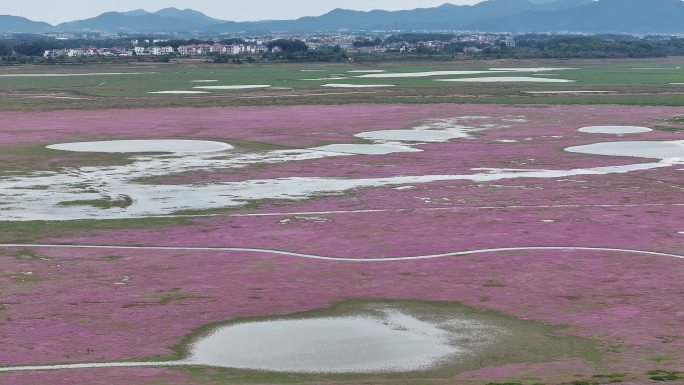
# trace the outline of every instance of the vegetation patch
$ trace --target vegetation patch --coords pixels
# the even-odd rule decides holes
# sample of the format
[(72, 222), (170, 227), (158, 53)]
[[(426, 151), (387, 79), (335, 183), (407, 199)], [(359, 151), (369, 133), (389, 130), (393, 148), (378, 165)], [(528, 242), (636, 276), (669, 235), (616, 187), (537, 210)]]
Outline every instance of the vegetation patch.
[(666, 382), (675, 381), (684, 379), (684, 373), (677, 371), (655, 370), (647, 371), (646, 373), (652, 381)]
[(619, 383), (623, 381), (627, 375), (628, 374), (622, 373), (610, 373), (606, 374), (598, 374), (591, 377), (603, 383), (607, 382), (610, 383)]
[(65, 207), (76, 206), (89, 206), (97, 208), (105, 209), (120, 208), (127, 208), (133, 204), (133, 199), (127, 196), (123, 196), (115, 200), (107, 199), (85, 200), (81, 200), (67, 201), (59, 203), (59, 206)]

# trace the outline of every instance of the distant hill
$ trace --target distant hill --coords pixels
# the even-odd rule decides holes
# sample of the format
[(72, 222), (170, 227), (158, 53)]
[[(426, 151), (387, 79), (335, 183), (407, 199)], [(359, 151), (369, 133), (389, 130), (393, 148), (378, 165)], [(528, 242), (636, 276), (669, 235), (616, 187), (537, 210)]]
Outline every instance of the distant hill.
[[(63, 23), (53, 28), (59, 31), (137, 32), (146, 33), (154, 32), (169, 33), (197, 32), (206, 33), (264, 32), (288, 32), (401, 30), (405, 31), (450, 30), (496, 32), (556, 32), (560, 31), (610, 33), (684, 33), (684, 2), (680, 0), (487, 0), (471, 6), (447, 4), (438, 7), (396, 11), (377, 10), (366, 12), (341, 9), (336, 9), (321, 16), (300, 18), (295, 20), (274, 20), (250, 22), (235, 22), (219, 20), (190, 9), (165, 8), (154, 13), (139, 9), (127, 12), (108, 12), (93, 18)], [(52, 26), (13, 16), (0, 16), (0, 32), (15, 32), (36, 33), (53, 30)]]
[(23, 17), (12, 16), (8, 15), (0, 15), (0, 33), (43, 33), (52, 31), (54, 27), (47, 23), (33, 21)]
[(684, 33), (684, 2), (680, 0), (489, 0), (470, 6), (461, 6), (445, 4), (440, 7), (391, 12), (385, 11), (362, 12), (338, 9), (318, 17), (308, 17), (287, 21), (269, 21), (250, 23), (233, 23), (209, 27), (214, 30), (237, 31), (306, 31), (329, 30), (391, 30), (397, 28), (403, 30), (464, 30), (494, 32), (555, 32), (559, 31), (613, 33)]
[(129, 11), (125, 12), (122, 12), (122, 14), (129, 16), (140, 16), (149, 14), (151, 13), (143, 9), (138, 9), (136, 10)]
[(244, 31), (290, 31), (297, 32), (351, 30), (463, 30), (475, 28), (478, 23), (495, 18), (515, 18), (528, 12), (541, 11), (558, 11), (589, 4), (594, 0), (559, 0), (545, 1), (541, 3), (528, 0), (488, 0), (472, 6), (461, 6), (450, 4), (444, 4), (439, 7), (397, 11), (393, 12), (378, 10), (367, 12), (337, 9), (318, 17), (305, 17), (295, 20), (267, 21), (257, 22), (230, 23), (209, 27), (216, 31), (222, 30), (231, 32)]
[(198, 24), (211, 25), (223, 22), (223, 20), (216, 19), (208, 16), (200, 12), (190, 9), (180, 10), (176, 8), (165, 8), (153, 13), (158, 16), (165, 17), (174, 18), (182, 20), (186, 22), (193, 22)]
[(153, 13), (142, 10), (138, 10), (127, 12), (108, 12), (93, 18), (59, 24), (56, 28), (62, 31), (88, 31), (111, 32), (183, 32), (200, 31), (209, 26), (225, 23), (225, 21), (212, 18), (200, 12), (188, 9), (184, 10), (173, 8), (166, 8)]
[(601, 33), (679, 33), (684, 32), (684, 2), (677, 0), (602, 0), (562, 11), (542, 11), (526, 12), (514, 18), (506, 17), (500, 17), (482, 21), (476, 24), (479, 29), (491, 31), (532, 32), (567, 31)]

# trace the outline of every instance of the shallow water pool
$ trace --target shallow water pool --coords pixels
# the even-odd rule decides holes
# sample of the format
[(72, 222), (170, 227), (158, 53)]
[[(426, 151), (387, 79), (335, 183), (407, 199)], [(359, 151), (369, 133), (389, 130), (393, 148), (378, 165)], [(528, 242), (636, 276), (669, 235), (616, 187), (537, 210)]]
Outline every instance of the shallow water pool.
[(107, 153), (205, 153), (223, 151), (228, 150), (234, 147), (225, 143), (209, 141), (191, 140), (155, 139), (153, 140), (122, 140), (83, 142), (65, 143), (47, 146), (48, 149), (76, 152)]
[(584, 133), (607, 134), (628, 134), (645, 133), (653, 131), (652, 129), (646, 127), (626, 126), (591, 126), (587, 127), (579, 128), (579, 131)]
[(622, 142), (605, 142), (567, 148), (566, 151), (576, 153), (612, 156), (639, 157), (641, 158), (662, 159), (680, 158), (684, 157), (684, 141), (626, 141)]
[(465, 351), (449, 344), (449, 333), (431, 324), (397, 311), (387, 311), (382, 317), (355, 316), (252, 322), (226, 326), (205, 337), (194, 344), (187, 362), (210, 366), (286, 372), (324, 372), (331, 373), (354, 372), (376, 372), (385, 371), (400, 372), (429, 369), (448, 357)]

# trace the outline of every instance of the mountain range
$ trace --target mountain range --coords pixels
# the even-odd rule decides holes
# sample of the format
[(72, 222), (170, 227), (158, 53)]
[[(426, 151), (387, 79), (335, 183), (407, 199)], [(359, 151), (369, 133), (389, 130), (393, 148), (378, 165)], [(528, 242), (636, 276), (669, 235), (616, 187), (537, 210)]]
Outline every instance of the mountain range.
[(557, 32), (561, 31), (595, 33), (684, 33), (684, 2), (680, 0), (487, 0), (471, 6), (447, 4), (437, 7), (398, 11), (375, 10), (366, 12), (341, 9), (336, 9), (318, 17), (304, 17), (293, 20), (273, 20), (249, 22), (237, 22), (220, 20), (190, 9), (167, 8), (154, 12), (135, 10), (127, 12), (108, 12), (93, 18), (68, 22), (54, 26), (16, 16), (0, 15), (0, 33), (85, 32), (178, 33), (294, 32), (400, 30), (404, 31), (449, 30), (499, 32)]

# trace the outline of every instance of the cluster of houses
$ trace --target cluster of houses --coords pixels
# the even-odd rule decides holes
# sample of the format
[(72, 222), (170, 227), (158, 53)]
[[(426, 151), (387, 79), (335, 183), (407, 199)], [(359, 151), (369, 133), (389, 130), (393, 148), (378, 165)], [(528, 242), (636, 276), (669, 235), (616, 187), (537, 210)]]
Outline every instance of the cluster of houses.
[(158, 46), (156, 45), (147, 47), (139, 46), (132, 48), (120, 48), (116, 47), (108, 48), (98, 48), (94, 47), (46, 50), (43, 56), (47, 58), (92, 56), (163, 56), (175, 54), (183, 56), (203, 56), (215, 53), (219, 54), (236, 55), (254, 54), (268, 52), (269, 48), (263, 44), (234, 44), (230, 45), (218, 44), (195, 44), (191, 45), (183, 45), (175, 49), (171, 46)]
[(119, 48), (120, 47), (104, 48), (93, 47), (85, 48), (76, 48), (60, 49), (46, 50), (43, 56), (46, 58), (69, 57), (112, 56), (126, 56), (147, 55), (160, 56), (169, 55), (175, 53), (174, 47), (169, 46), (153, 46), (149, 47)]
[(179, 55), (186, 56), (197, 56), (208, 55), (214, 53), (220, 54), (237, 55), (263, 53), (268, 52), (269, 48), (263, 44), (233, 44), (229, 45), (219, 44), (197, 44), (193, 45), (189, 45), (179, 46), (177, 52)]
[[(191, 56), (205, 56), (213, 54), (236, 55), (246, 55), (280, 51), (278, 47), (270, 48), (260, 40), (254, 40), (241, 44), (202, 44), (182, 45), (175, 48), (169, 45), (167, 40), (160, 39), (140, 41), (136, 39), (131, 41), (133, 48), (99, 48), (95, 47), (47, 50), (44, 54), (45, 58), (91, 56), (164, 56), (168, 55)], [(385, 42), (372, 46), (355, 46), (354, 42), (361, 38), (368, 38), (350, 34), (341, 34), (337, 35), (307, 36), (288, 36), (279, 38), (298, 39), (304, 41), (310, 51), (337, 46), (350, 53), (414, 52), (421, 47), (427, 47), (441, 52), (451, 43), (468, 43), (463, 51), (467, 53), (478, 53), (485, 47), (504, 44), (509, 47), (515, 48), (515, 41), (511, 35), (489, 34), (462, 34), (446, 40), (434, 40), (415, 42)]]
[[(504, 45), (511, 48), (516, 48), (516, 43), (513, 35), (499, 34), (461, 34), (448, 39), (440, 40), (434, 40), (414, 41), (384, 42), (376, 45), (368, 46), (363, 45), (361, 46), (339, 45), (349, 53), (362, 53), (405, 52), (409, 53), (418, 51), (422, 48), (427, 48), (436, 51), (444, 51), (450, 44), (459, 43), (465, 43), (465, 47), (461, 51), (465, 53), (475, 53), (483, 51), (483, 48)], [(361, 39), (370, 39), (367, 35)]]

